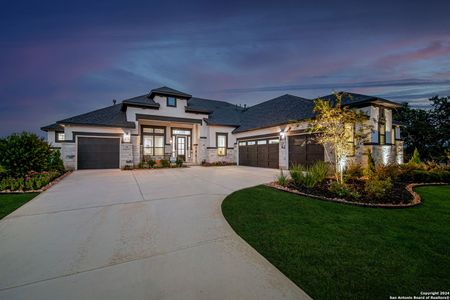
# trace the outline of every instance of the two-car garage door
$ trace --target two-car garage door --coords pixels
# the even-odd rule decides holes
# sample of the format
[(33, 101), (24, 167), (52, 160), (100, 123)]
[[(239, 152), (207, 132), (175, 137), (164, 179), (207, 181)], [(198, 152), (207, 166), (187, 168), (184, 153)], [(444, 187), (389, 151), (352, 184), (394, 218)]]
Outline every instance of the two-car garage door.
[(274, 138), (272, 139), (264, 139), (245, 141), (239, 141), (239, 165), (248, 166), (258, 167), (273, 168), (278, 168), (279, 164), (279, 138)]
[(78, 155), (78, 169), (106, 169), (119, 168), (120, 152), (120, 138), (108, 138), (86, 137), (78, 137), (78, 147), (77, 151)]

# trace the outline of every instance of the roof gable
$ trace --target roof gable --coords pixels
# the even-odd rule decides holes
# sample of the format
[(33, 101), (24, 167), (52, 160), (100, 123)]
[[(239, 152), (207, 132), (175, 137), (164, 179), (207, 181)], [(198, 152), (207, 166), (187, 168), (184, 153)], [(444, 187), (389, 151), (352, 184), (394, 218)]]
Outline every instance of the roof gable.
[(166, 86), (163, 86), (163, 87), (152, 89), (150, 93), (149, 98), (152, 98), (156, 95), (165, 95), (178, 97), (188, 99), (192, 97), (192, 95), (176, 90)]

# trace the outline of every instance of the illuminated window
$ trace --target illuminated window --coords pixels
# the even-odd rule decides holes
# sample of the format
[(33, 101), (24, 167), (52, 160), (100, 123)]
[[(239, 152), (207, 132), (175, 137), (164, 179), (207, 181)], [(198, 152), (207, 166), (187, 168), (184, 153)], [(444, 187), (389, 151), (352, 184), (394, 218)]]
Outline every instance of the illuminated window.
[(265, 140), (261, 140), (257, 141), (257, 144), (259, 145), (263, 145), (267, 144), (267, 141)]
[(239, 146), (246, 146), (246, 142), (245, 141), (243, 142), (239, 142)]
[(384, 145), (386, 142), (386, 124), (384, 122), (380, 122), (379, 125), (379, 143), (380, 145)]
[(63, 132), (55, 132), (55, 140), (56, 142), (60, 142), (65, 140), (65, 133)]
[(269, 144), (279, 144), (279, 139), (271, 139), (270, 141), (269, 139)]
[(165, 139), (164, 128), (144, 127), (142, 129), (142, 139), (143, 151), (143, 155), (148, 156), (164, 156), (164, 147)]
[(225, 156), (227, 153), (227, 140), (228, 134), (226, 133), (216, 133), (217, 154), (217, 155), (221, 156)]
[(353, 124), (347, 124), (346, 127), (347, 134), (348, 138), (349, 150), (350, 148), (349, 156), (354, 156), (356, 151), (355, 138), (355, 125)]

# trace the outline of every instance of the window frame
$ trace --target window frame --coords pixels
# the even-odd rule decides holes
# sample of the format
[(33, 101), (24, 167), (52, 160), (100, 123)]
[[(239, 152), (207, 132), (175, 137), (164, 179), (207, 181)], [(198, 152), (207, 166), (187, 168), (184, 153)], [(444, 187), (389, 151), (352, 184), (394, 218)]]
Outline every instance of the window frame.
[[(166, 103), (167, 107), (177, 107), (177, 98), (172, 96), (166, 96)], [(173, 105), (169, 104), (169, 98), (174, 99), (174, 103)]]
[[(227, 155), (228, 141), (228, 133), (222, 132), (216, 132), (216, 147), (217, 155), (220, 156), (225, 156)], [(225, 138), (225, 146), (223, 147), (219, 147), (219, 138), (220, 136), (224, 136)], [(220, 154), (220, 150), (223, 149), (223, 154)]]
[[(65, 132), (63, 131), (55, 131), (55, 142), (64, 142), (65, 140)], [(59, 139), (59, 134), (64, 134), (64, 139)]]
[[(384, 122), (379, 122), (378, 127), (378, 144), (381, 145), (386, 145), (386, 123)], [(382, 127), (384, 130), (382, 135), (381, 131)], [(383, 143), (382, 140), (382, 136), (383, 138)]]
[[(161, 126), (154, 126), (142, 125), (141, 128), (141, 143), (143, 156), (165, 156), (166, 133), (166, 128)], [(152, 139), (152, 146), (150, 147), (144, 147), (144, 137), (151, 137)], [(157, 136), (162, 137), (163, 139), (163, 146), (161, 147), (156, 147), (156, 141), (155, 137)], [(152, 150), (152, 154), (144, 154), (145, 150), (145, 148), (151, 148)], [(157, 155), (155, 150), (157, 149), (162, 149), (162, 155)], [(154, 130), (151, 132), (144, 132), (144, 128), (151, 128)], [(155, 129), (162, 129), (164, 133), (155, 133)]]

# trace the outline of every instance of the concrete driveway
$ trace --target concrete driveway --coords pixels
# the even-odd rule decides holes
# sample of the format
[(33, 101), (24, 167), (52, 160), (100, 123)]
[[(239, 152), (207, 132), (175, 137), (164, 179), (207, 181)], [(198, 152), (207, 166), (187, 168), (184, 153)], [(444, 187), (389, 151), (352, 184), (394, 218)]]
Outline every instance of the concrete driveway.
[(242, 167), (192, 167), (179, 169), (123, 171), (115, 170), (77, 171), (0, 222), (0, 299), (244, 299), (308, 299), (307, 295), (253, 249), (235, 234), (222, 215), (220, 205), (225, 196), (236, 190), (274, 180), (277, 170)]

